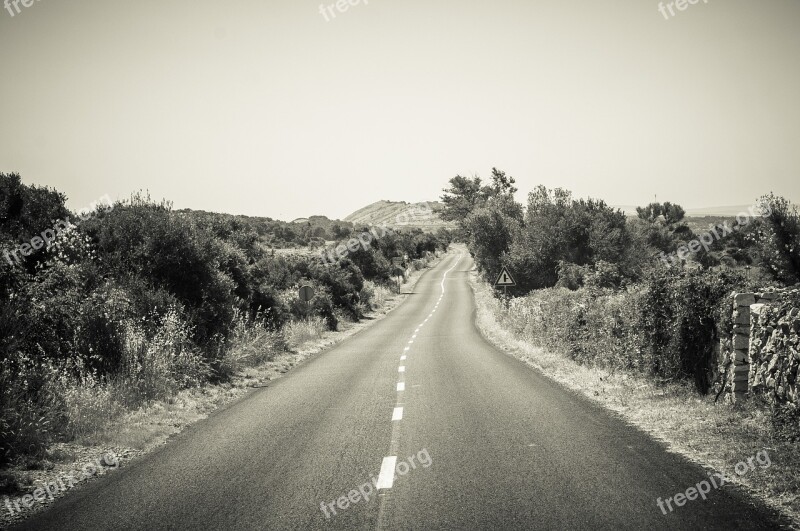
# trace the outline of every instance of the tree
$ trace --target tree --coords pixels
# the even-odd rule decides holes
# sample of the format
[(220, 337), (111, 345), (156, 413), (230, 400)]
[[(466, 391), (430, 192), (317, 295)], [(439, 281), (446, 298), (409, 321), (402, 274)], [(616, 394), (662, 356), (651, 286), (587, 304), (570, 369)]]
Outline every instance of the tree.
[(794, 284), (800, 282), (800, 216), (796, 205), (791, 204), (787, 199), (771, 193), (761, 198), (761, 209), (764, 217), (754, 230), (754, 238), (758, 244), (760, 258), (773, 278), (778, 281), (787, 284)]
[(468, 178), (458, 175), (450, 180), (451, 187), (443, 190), (445, 193), (441, 198), (444, 207), (439, 216), (446, 221), (450, 221), (463, 222), (469, 214), (485, 203), (485, 192), (482, 187), (480, 177)]
[(651, 203), (645, 207), (637, 207), (636, 211), (639, 218), (650, 222), (654, 222), (662, 213), (662, 205), (656, 202), (655, 203)]
[(685, 214), (685, 210), (679, 205), (668, 202), (664, 202), (662, 206), (662, 213), (668, 225), (673, 225), (683, 220)]
[(554, 286), (558, 282), (559, 263), (594, 267), (600, 260), (614, 265), (622, 262), (628, 254), (631, 242), (624, 214), (620, 211), (607, 206), (604, 201), (591, 199), (573, 200), (569, 191), (557, 188), (551, 191), (541, 185), (530, 193), (524, 226), (512, 244), (504, 265), (511, 267), (517, 273), (517, 280), (523, 290), (528, 290)]
[(505, 172), (501, 171), (494, 167), (492, 169), (492, 176), (491, 195), (495, 196), (506, 195), (512, 196), (517, 190), (517, 188), (513, 186), (515, 184), (515, 180), (512, 176), (507, 176)]
[(522, 206), (514, 201), (510, 195), (500, 195), (489, 199), (485, 207), (478, 209), (469, 215), (465, 223), (470, 235), (469, 244), (478, 266), (485, 274), (488, 279), (492, 280), (500, 273), (503, 255), (508, 252), (521, 227), (523, 219)]

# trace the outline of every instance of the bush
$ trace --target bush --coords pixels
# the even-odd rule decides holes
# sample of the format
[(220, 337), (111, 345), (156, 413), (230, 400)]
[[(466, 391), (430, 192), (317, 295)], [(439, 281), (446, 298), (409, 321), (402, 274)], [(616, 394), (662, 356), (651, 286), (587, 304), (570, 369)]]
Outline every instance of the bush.
[(171, 309), (163, 319), (153, 337), (148, 337), (142, 328), (136, 324), (129, 322), (124, 324), (124, 362), (119, 375), (133, 393), (135, 401), (148, 401), (164, 398), (173, 394), (180, 389), (196, 386), (207, 380), (210, 373), (209, 365), (200, 354), (195, 351), (190, 338), (191, 334), (190, 327), (180, 319), (177, 311)]
[(593, 285), (571, 291), (565, 287), (537, 290), (526, 296), (512, 299), (508, 309), (499, 309), (503, 319), (516, 334), (542, 347), (560, 349), (579, 363), (634, 371), (663, 380), (692, 380), (700, 393), (708, 393), (716, 369), (715, 348), (719, 341), (716, 324), (723, 320), (722, 311), (729, 305), (727, 295), (745, 281), (738, 275), (729, 273), (657, 269), (643, 283), (624, 289), (611, 289)]
[(761, 198), (762, 209), (769, 214), (757, 224), (752, 236), (758, 244), (759, 255), (773, 279), (788, 285), (800, 282), (800, 214), (797, 207), (784, 198), (771, 195)]
[(8, 464), (16, 457), (21, 455), (42, 456), (54, 437), (53, 427), (55, 418), (51, 410), (42, 407), (38, 394), (32, 397), (30, 391), (31, 386), (41, 388), (44, 384), (44, 380), (53, 373), (40, 364), (24, 356), (7, 356), (0, 365), (0, 467)]
[(576, 290), (583, 286), (586, 275), (587, 276), (589, 269), (587, 266), (581, 266), (567, 262), (563, 261), (559, 261), (557, 270), (558, 274), (558, 280), (556, 283), (555, 287), (564, 288), (571, 290)]
[(200, 227), (192, 221), (171, 211), (171, 204), (164, 202), (157, 204), (144, 197), (135, 195), (128, 204), (118, 204), (94, 230), (99, 254), (113, 274), (122, 277), (133, 275), (147, 280), (156, 289), (163, 289), (175, 296), (185, 307), (193, 328), (193, 338), (199, 345), (210, 347), (217, 337), (226, 335), (238, 301), (235, 295), (237, 284), (226, 272), (223, 265), (242, 261), (231, 255), (231, 248), (217, 238), (207, 229)]
[(391, 296), (391, 290), (382, 285), (379, 285), (371, 281), (365, 281), (359, 297), (363, 312), (369, 311), (383, 306), (388, 298)]

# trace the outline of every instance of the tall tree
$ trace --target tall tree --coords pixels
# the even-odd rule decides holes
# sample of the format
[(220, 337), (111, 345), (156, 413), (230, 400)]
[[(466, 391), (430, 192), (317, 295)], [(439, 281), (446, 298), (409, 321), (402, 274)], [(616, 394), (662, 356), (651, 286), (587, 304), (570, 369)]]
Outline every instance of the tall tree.
[(444, 221), (450, 221), (463, 222), (469, 214), (485, 203), (486, 195), (485, 191), (481, 184), (481, 179), (477, 176), (469, 178), (458, 175), (450, 180), (450, 187), (443, 190), (445, 193), (441, 198), (444, 207), (440, 215)]

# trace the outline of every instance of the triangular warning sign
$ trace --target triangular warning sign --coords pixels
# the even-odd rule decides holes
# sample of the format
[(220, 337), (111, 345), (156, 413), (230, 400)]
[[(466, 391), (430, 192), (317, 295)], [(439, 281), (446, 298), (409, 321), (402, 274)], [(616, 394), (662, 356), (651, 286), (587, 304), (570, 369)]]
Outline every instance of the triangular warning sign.
[(512, 277), (508, 271), (504, 266), (500, 273), (496, 282), (496, 285), (501, 286), (515, 286), (516, 284)]

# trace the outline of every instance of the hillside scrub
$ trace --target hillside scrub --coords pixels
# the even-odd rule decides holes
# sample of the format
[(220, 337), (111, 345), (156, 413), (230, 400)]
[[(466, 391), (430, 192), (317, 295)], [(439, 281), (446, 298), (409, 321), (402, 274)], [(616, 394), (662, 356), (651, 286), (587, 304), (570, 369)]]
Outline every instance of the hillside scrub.
[[(169, 397), (181, 390), (227, 380), (239, 370), (263, 362), (309, 338), (318, 337), (325, 329), (335, 330), (343, 319), (356, 321), (388, 292), (391, 257), (403, 256), (408, 268), (447, 246), (450, 241), (418, 231), (404, 231), (375, 242), (364, 255), (326, 265), (313, 254), (278, 256), (269, 249), (277, 224), (239, 216), (174, 210), (168, 201), (155, 202), (145, 195), (135, 193), (129, 200), (99, 206), (84, 221), (59, 232), (51, 244), (35, 250), (21, 262), (0, 259), (0, 466), (21, 458), (41, 456), (52, 442), (69, 440), (97, 429), (117, 412)], [(75, 218), (64, 206), (65, 197), (54, 190), (25, 186), (17, 174), (0, 174), (0, 242), (4, 249), (14, 249), (60, 219)], [(349, 237), (350, 229), (344, 224), (329, 223), (330, 234), (317, 231), (316, 237)], [(297, 300), (297, 289), (302, 285), (312, 285), (316, 295), (308, 305)]]

